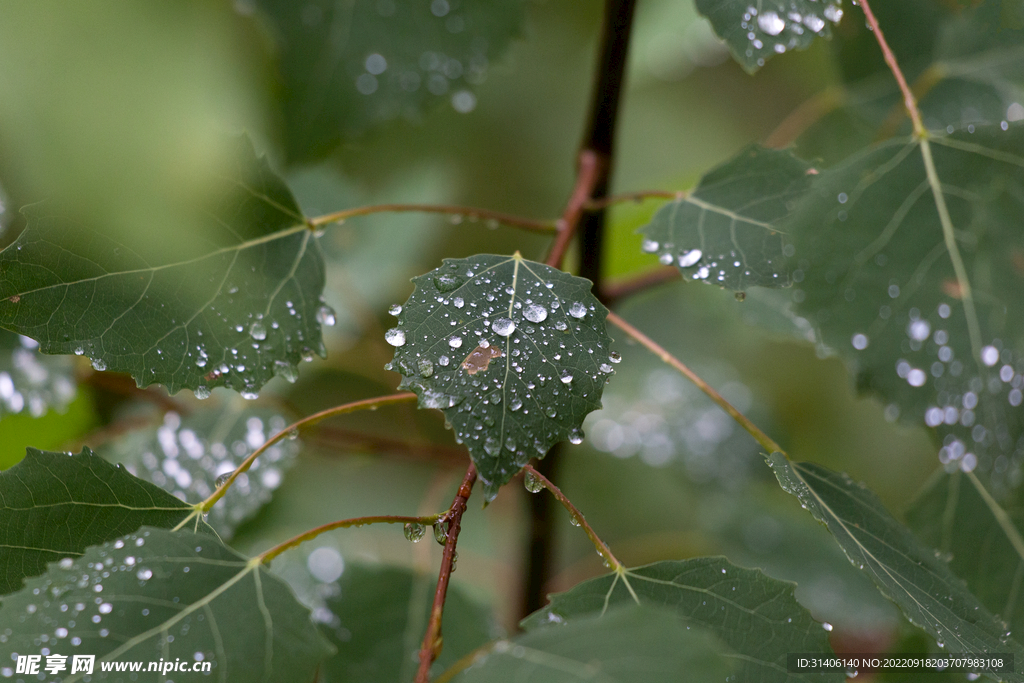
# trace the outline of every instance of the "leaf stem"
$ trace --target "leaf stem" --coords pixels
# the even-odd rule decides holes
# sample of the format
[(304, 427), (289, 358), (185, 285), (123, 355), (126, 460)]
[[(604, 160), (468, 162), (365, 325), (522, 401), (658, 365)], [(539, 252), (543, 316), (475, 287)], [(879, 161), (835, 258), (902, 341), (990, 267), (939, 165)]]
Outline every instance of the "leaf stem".
[(898, 84), (904, 99), (904, 104), (911, 118), (915, 135), (922, 139), (927, 138), (928, 132), (923, 123), (916, 99), (904, 76), (895, 56), (887, 42), (875, 16), (872, 11), (867, 0), (861, 0), (860, 5), (865, 15), (868, 25), (873, 32), (883, 54), (884, 59), (892, 72)]
[(672, 200), (685, 198), (689, 193), (685, 191), (653, 190), (647, 190), (606, 196), (606, 197), (591, 199), (586, 203), (585, 208), (589, 210), (603, 209), (616, 204), (631, 202), (638, 203), (650, 199), (659, 199)]
[(553, 221), (540, 221), (480, 208), (452, 205), (412, 204), (381, 204), (351, 208), (306, 220), (310, 227), (318, 227), (333, 223), (340, 223), (349, 218), (378, 213), (418, 212), (423, 213), (435, 213), (461, 217), (473, 223), (481, 219), (533, 232), (549, 234), (558, 230), (558, 224)]
[(605, 285), (602, 292), (606, 304), (610, 305), (619, 300), (658, 285), (668, 282), (672, 282), (681, 279), (681, 272), (673, 266), (664, 266), (640, 274), (636, 276), (619, 279)]
[(751, 421), (732, 405), (714, 389), (680, 361), (651, 339), (613, 312), (609, 311), (607, 320), (621, 329), (627, 334), (656, 355), (664, 362), (682, 374), (694, 384), (729, 415), (763, 447), (770, 453), (775, 452), (784, 452), (782, 448), (762, 431)]
[(248, 470), (256, 459), (270, 447), (287, 438), (299, 429), (313, 425), (329, 417), (365, 409), (373, 410), (381, 406), (414, 400), (417, 396), (411, 392), (401, 393), (366, 399), (333, 407), (306, 417), (286, 427), (270, 438), (245, 459), (217, 489), (206, 499), (195, 506), (195, 511), (175, 527), (175, 531), (181, 528), (196, 515), (208, 512), (224, 495), (237, 478)]
[(275, 546), (260, 554), (255, 558), (261, 563), (265, 564), (286, 551), (329, 531), (341, 528), (359, 527), (365, 525), (382, 523), (391, 524), (410, 524), (432, 525), (447, 513), (441, 513), (437, 515), (420, 517), (412, 516), (370, 516), (353, 518), (336, 521), (313, 528)]
[(419, 654), (419, 666), (415, 680), (416, 683), (429, 683), (429, 672), (432, 664), (440, 654), (443, 644), (441, 636), (442, 619), (447, 590), (454, 567), (457, 542), (461, 527), (461, 519), (466, 509), (466, 504), (471, 494), (473, 485), (478, 477), (474, 463), (470, 463), (449, 510), (437, 519), (437, 523), (448, 522), (448, 528), (435, 595), (427, 628)]
[(528, 465), (521, 470), (536, 478), (566, 509), (579, 524), (593, 544), (600, 555), (615, 572), (624, 569), (624, 565), (615, 557), (608, 546), (596, 533), (583, 515), (556, 485), (532, 466)]

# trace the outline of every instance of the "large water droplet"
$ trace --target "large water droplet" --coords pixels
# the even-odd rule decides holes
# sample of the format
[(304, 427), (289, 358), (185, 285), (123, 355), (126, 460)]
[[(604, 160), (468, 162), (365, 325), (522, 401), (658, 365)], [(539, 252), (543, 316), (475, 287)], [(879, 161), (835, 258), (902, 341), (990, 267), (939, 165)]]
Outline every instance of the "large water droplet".
[(107, 365), (105, 361), (97, 358), (92, 360), (92, 366), (95, 370), (100, 371), (104, 371), (107, 369)]
[(210, 389), (205, 386), (199, 386), (194, 390), (194, 394), (198, 400), (204, 400), (210, 397), (211, 393)]
[(571, 316), (578, 319), (581, 319), (586, 316), (587, 310), (586, 306), (579, 302), (575, 302), (570, 305), (568, 312)]
[(230, 471), (222, 474), (217, 477), (215, 481), (215, 487), (218, 488), (222, 487), (230, 478), (233, 472), (234, 471)]
[(393, 316), (399, 316), (403, 309), (402, 305), (394, 304), (388, 308), (388, 313)]
[(391, 346), (400, 347), (406, 343), (406, 336), (404, 331), (398, 328), (390, 328), (385, 334), (385, 339)]
[(833, 5), (829, 5), (824, 10), (823, 14), (828, 20), (834, 23), (838, 23), (843, 15), (843, 10), (837, 6)]
[(498, 318), (492, 325), (492, 329), (496, 334), (507, 337), (512, 334), (516, 328), (515, 323), (511, 320), (507, 318)]
[(785, 27), (785, 21), (779, 17), (777, 13), (770, 11), (766, 11), (759, 15), (757, 21), (759, 27), (766, 33), (773, 36), (778, 35)]
[(528, 320), (534, 323), (541, 323), (547, 318), (548, 312), (545, 307), (535, 304), (529, 304), (524, 311), (524, 317)]
[(453, 337), (449, 339), (449, 346), (452, 348), (460, 348), (462, 345), (462, 338), (457, 336), (453, 336)]
[(434, 283), (439, 292), (446, 293), (455, 290), (463, 284), (464, 280), (460, 277), (456, 275), (445, 273), (434, 275)]
[(256, 321), (250, 327), (249, 334), (254, 340), (261, 341), (266, 339), (267, 335), (267, 330), (265, 326), (262, 322)]
[(524, 481), (524, 488), (531, 493), (537, 493), (543, 489), (544, 485), (541, 479), (532, 472), (525, 472)]
[(425, 535), (425, 526), (418, 523), (407, 523), (404, 527), (404, 534), (406, 539), (412, 542), (419, 542)]
[(330, 326), (334, 326), (336, 323), (336, 314), (333, 308), (325, 304), (318, 309), (316, 316), (317, 320), (323, 325)]
[(569, 440), (571, 444), (577, 445), (581, 444), (584, 439), (584, 434), (582, 430), (576, 428), (571, 431), (569, 435)]
[(573, 380), (573, 375), (571, 371), (567, 370), (562, 370), (560, 377), (561, 382), (565, 384), (570, 384)]
[(684, 268), (692, 266), (698, 262), (702, 258), (703, 254), (700, 249), (694, 249), (682, 254), (678, 258), (678, 263), (679, 267)]
[(613, 363), (617, 363), (621, 362), (621, 355), (617, 352), (611, 352), (609, 356), (609, 360)]
[(290, 383), (293, 383), (297, 381), (299, 373), (297, 367), (286, 361), (278, 360), (274, 362), (274, 370), (275, 374), (280, 376)]
[(433, 535), (436, 542), (441, 545), (445, 544), (447, 540), (448, 530), (448, 522), (438, 522), (433, 525)]

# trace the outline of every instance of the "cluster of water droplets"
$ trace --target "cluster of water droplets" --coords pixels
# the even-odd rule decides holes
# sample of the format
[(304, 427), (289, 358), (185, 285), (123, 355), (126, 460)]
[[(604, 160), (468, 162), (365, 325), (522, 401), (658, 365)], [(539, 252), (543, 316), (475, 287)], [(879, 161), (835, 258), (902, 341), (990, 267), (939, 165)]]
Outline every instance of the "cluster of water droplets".
[(10, 342), (0, 346), (0, 416), (26, 412), (34, 417), (40, 417), (50, 409), (63, 410), (73, 399), (76, 393), (72, 361), (66, 357), (45, 355), (38, 352), (38, 343), (29, 338), (0, 330), (4, 342)]
[(762, 2), (756, 7), (751, 5), (746, 8), (739, 24), (749, 42), (745, 50), (747, 60), (754, 60), (758, 66), (763, 66), (765, 58), (773, 54), (781, 54), (793, 49), (802, 49), (808, 46), (816, 36), (828, 36), (828, 25), (838, 23), (843, 15), (841, 4), (832, 0), (791, 0), (787, 2)]
[[(174, 412), (168, 412), (157, 429), (127, 435), (100, 449), (103, 456), (122, 462), (131, 473), (153, 483), (179, 498), (194, 504), (207, 498), (250, 454), (287, 425), (285, 418), (265, 409), (240, 409), (236, 404), (225, 406), (222, 410), (198, 412), (183, 418)], [(249, 470), (238, 477), (224, 496), (210, 511), (206, 521), (224, 537), (229, 538), (239, 524), (255, 514), (271, 497), (272, 493), (282, 482), (285, 470), (292, 466), (299, 449), (296, 433), (270, 447), (258, 457)]]
[[(723, 411), (707, 402), (703, 395), (676, 373), (661, 367), (654, 368), (639, 375), (635, 383), (618, 383), (605, 393), (603, 409), (590, 414), (584, 425), (594, 448), (621, 458), (635, 457), (652, 466), (679, 466), (694, 482), (701, 483), (715, 481), (729, 487), (741, 485), (748, 475), (760, 466), (756, 447)], [(737, 373), (726, 365), (701, 370), (701, 375), (720, 388), (725, 397), (742, 412), (748, 411), (753, 403), (750, 390), (737, 380)]]
[(479, 256), (468, 259), (447, 261), (441, 268), (415, 279), (416, 290), (405, 305), (390, 308), (398, 323), (385, 333), (385, 340), (397, 349), (389, 368), (405, 375), (401, 386), (417, 392), (423, 407), (443, 409), (458, 441), (468, 445), (485, 481), (505, 483), (531, 458), (544, 454), (556, 441), (582, 442), (581, 422), (586, 413), (600, 405), (600, 396), (618, 357), (609, 350), (603, 309), (589, 293), (589, 283), (543, 265), (508, 257)]

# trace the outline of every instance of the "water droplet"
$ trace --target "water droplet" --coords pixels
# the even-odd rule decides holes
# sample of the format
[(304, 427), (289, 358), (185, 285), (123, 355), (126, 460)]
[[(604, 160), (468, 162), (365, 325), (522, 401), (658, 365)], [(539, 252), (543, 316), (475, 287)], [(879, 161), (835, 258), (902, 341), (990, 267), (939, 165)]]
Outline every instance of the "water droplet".
[(464, 280), (460, 277), (456, 275), (446, 273), (435, 275), (434, 282), (436, 289), (443, 293), (451, 292), (459, 287), (463, 284)]
[(999, 359), (999, 351), (994, 346), (988, 345), (983, 348), (981, 352), (981, 360), (985, 365), (990, 367), (995, 365)]
[(388, 344), (397, 347), (403, 346), (406, 342), (406, 336), (404, 331), (398, 328), (390, 328), (385, 334), (385, 339)]
[(659, 262), (664, 265), (671, 265), (673, 261), (673, 257), (671, 253), (666, 252), (659, 255)]
[(498, 318), (492, 325), (492, 329), (496, 334), (507, 337), (515, 331), (516, 327), (515, 323), (511, 320), (507, 318)]
[(418, 523), (407, 523), (404, 527), (404, 534), (406, 539), (412, 542), (418, 542), (424, 538), (425, 534), (425, 526)]
[(388, 312), (391, 315), (396, 317), (400, 315), (403, 309), (402, 305), (394, 304), (389, 307)]
[(97, 358), (92, 360), (92, 367), (97, 371), (104, 371), (107, 369), (107, 365), (105, 361)]
[(778, 35), (785, 27), (785, 21), (779, 17), (777, 13), (770, 11), (766, 11), (759, 15), (757, 19), (758, 26), (766, 33), (773, 36)]
[(853, 334), (851, 341), (852, 346), (857, 350), (863, 350), (867, 348), (869, 344), (869, 339), (866, 335), (861, 333)]
[(822, 622), (822, 627), (827, 631), (832, 632), (833, 628), (831, 624), (827, 622)]
[(148, 580), (152, 578), (153, 574), (152, 569), (144, 568), (137, 571), (136, 575), (138, 579), (143, 580)]
[(554, 418), (557, 416), (557, 412), (554, 406), (550, 406), (550, 405), (545, 408), (545, 414), (550, 418)]
[(293, 441), (297, 439), (299, 435), (299, 430), (293, 427), (289, 430), (287, 435), (287, 439)]
[(426, 359), (420, 359), (417, 364), (418, 369), (421, 376), (425, 378), (431, 377), (433, 374), (433, 364), (430, 360)]
[(587, 310), (586, 306), (579, 302), (573, 302), (569, 308), (569, 313), (573, 318), (581, 319), (586, 316)]
[(700, 249), (694, 249), (678, 256), (678, 263), (679, 267), (684, 268), (692, 266), (698, 262), (702, 258), (703, 254)]
[(650, 239), (644, 238), (641, 244), (641, 249), (646, 253), (653, 253), (657, 252), (661, 245), (656, 241)]
[(524, 317), (528, 320), (535, 323), (541, 323), (547, 318), (548, 312), (545, 307), (535, 304), (529, 304), (524, 311)]
[(525, 473), (524, 480), (524, 488), (531, 493), (539, 493), (544, 487), (542, 480), (534, 473), (529, 471)]
[(568, 438), (571, 444), (577, 445), (581, 444), (584, 439), (584, 434), (582, 430), (576, 428), (571, 431)]
[(610, 374), (614, 371), (613, 367), (610, 364), (604, 363), (599, 366), (599, 370), (603, 373)]
[(249, 334), (254, 340), (261, 341), (266, 339), (267, 334), (267, 330), (262, 322), (256, 321), (250, 327)]
[(215, 482), (215, 486), (218, 488), (222, 487), (230, 478), (233, 471), (222, 474), (216, 478)]
[(205, 386), (199, 386), (194, 390), (194, 394), (196, 398), (200, 400), (204, 400), (210, 397), (211, 393), (210, 389)]
[(447, 540), (448, 528), (448, 522), (438, 522), (433, 525), (433, 535), (436, 542), (441, 545), (445, 544)]
[(316, 316), (318, 322), (326, 326), (334, 326), (336, 323), (336, 314), (333, 308), (325, 304), (318, 309)]
[[(450, 348), (460, 348), (462, 345), (462, 338), (458, 336), (454, 336), (448, 341)], [(404, 334), (403, 337), (404, 339)]]
[(609, 356), (609, 360), (613, 363), (621, 363), (621, 355), (617, 352), (612, 352)]
[(80, 346), (77, 346), (73, 351), (74, 354), (80, 356), (84, 354), (84, 348)]
[(570, 518), (570, 522), (572, 526), (577, 527), (581, 526), (581, 522), (580, 521), (575, 515), (571, 515)]
[(297, 381), (299, 373), (297, 367), (286, 361), (278, 360), (274, 362), (274, 368), (275, 374), (280, 376), (290, 383), (294, 383)]
[(463, 298), (459, 297), (455, 297), (453, 300), (453, 304), (456, 308), (460, 309), (464, 307), (465, 303)]
[(565, 384), (570, 384), (573, 380), (573, 374), (568, 370), (562, 370), (560, 378), (561, 382)]
[(746, 293), (742, 291), (737, 291), (734, 293), (734, 297), (736, 301), (741, 302), (745, 301), (746, 295)]
[(823, 14), (828, 20), (834, 23), (838, 23), (843, 15), (843, 10), (837, 6), (833, 5), (829, 5), (824, 10)]

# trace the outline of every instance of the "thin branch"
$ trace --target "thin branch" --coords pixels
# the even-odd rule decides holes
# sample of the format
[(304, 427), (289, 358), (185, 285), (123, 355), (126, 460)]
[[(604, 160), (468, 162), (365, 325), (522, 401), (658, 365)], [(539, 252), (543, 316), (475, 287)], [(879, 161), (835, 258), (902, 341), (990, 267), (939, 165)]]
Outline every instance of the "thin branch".
[(892, 72), (898, 84), (904, 99), (904, 104), (911, 118), (915, 135), (922, 138), (926, 138), (928, 134), (923, 122), (915, 97), (904, 76), (895, 56), (887, 42), (875, 16), (872, 11), (867, 0), (863, 0), (859, 3), (864, 13), (868, 24), (873, 32), (883, 54), (884, 59)]
[(274, 435), (245, 459), (217, 489), (205, 500), (195, 506), (195, 511), (179, 524), (174, 530), (180, 529), (197, 514), (207, 513), (216, 502), (222, 498), (236, 479), (250, 468), (254, 461), (270, 447), (296, 433), (299, 429), (313, 425), (329, 417), (365, 409), (375, 409), (380, 406), (415, 400), (416, 394), (409, 392), (372, 398), (345, 404), (327, 409), (306, 417), (286, 427)]
[(726, 400), (720, 394), (680, 361), (655, 342), (613, 312), (608, 312), (607, 320), (621, 329), (660, 358), (664, 362), (678, 371), (686, 377), (728, 414), (763, 447), (770, 453), (775, 452), (783, 452), (783, 449)]
[(302, 533), (267, 550), (257, 556), (259, 562), (265, 564), (286, 551), (329, 531), (341, 528), (359, 527), (365, 525), (382, 523), (391, 524), (409, 524), (432, 525), (447, 513), (441, 513), (437, 515), (420, 517), (412, 516), (370, 516), (346, 519), (328, 523)]
[(625, 568), (623, 564), (615, 557), (605, 542), (601, 540), (582, 514), (557, 486), (532, 466), (528, 465), (522, 469), (528, 476), (532, 476), (544, 486), (566, 509), (584, 531), (608, 566), (615, 571)]
[(651, 270), (636, 276), (621, 279), (605, 284), (602, 292), (605, 303), (609, 305), (634, 294), (665, 283), (680, 280), (682, 276), (679, 270), (673, 266), (667, 266)]
[(590, 200), (595, 186), (602, 172), (602, 163), (598, 154), (590, 150), (585, 149), (578, 155), (578, 163), (576, 183), (562, 217), (558, 222), (558, 234), (545, 263), (553, 267), (560, 267), (566, 252), (578, 226), (586, 205)]
[(616, 204), (631, 202), (635, 203), (639, 203), (649, 199), (665, 199), (672, 200), (685, 198), (689, 195), (687, 191), (647, 190), (613, 195), (592, 199), (586, 203), (585, 208), (588, 210), (600, 210)]
[(448, 527), (439, 576), (430, 617), (419, 655), (419, 667), (415, 679), (416, 683), (429, 683), (430, 667), (440, 653), (443, 645), (441, 635), (442, 619), (447, 590), (454, 566), (457, 542), (461, 527), (461, 519), (466, 509), (466, 504), (471, 494), (473, 485), (477, 478), (477, 470), (472, 462), (467, 469), (463, 480), (448, 512), (438, 519), (438, 523), (447, 523)]
[(529, 219), (514, 215), (479, 208), (453, 205), (409, 204), (382, 204), (358, 207), (340, 211), (309, 219), (306, 221), (312, 228), (334, 223), (340, 223), (349, 218), (378, 213), (414, 212), (444, 214), (474, 222), (482, 220), (496, 224), (501, 224), (529, 231), (549, 234), (559, 229), (556, 222)]

